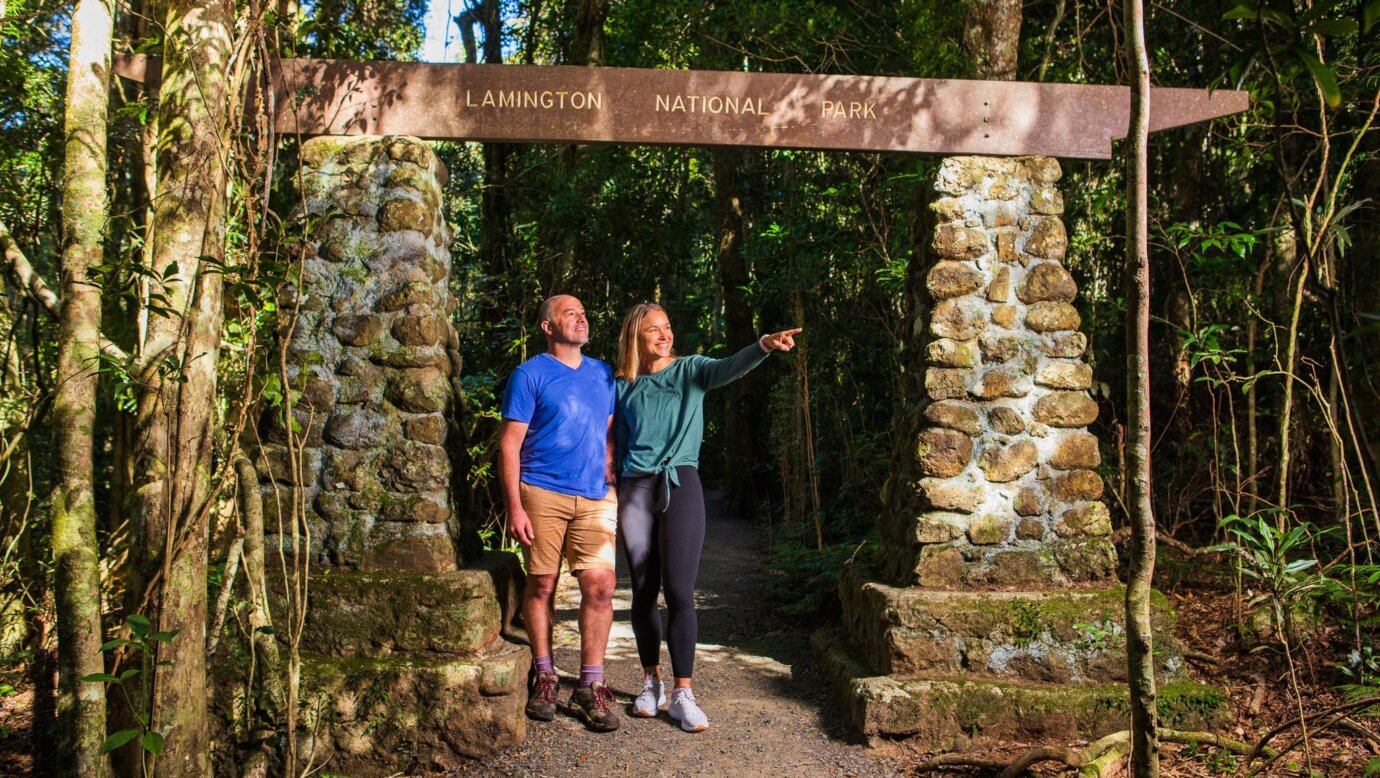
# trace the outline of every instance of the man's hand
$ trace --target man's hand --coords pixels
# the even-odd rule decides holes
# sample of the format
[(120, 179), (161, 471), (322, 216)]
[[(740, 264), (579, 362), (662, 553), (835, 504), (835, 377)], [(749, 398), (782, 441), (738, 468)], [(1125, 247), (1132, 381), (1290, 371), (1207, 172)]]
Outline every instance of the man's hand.
[(533, 543), (535, 536), (530, 519), (526, 512), (520, 506), (510, 509), (507, 528), (508, 533), (518, 541), (523, 547), (528, 547)]
[(617, 472), (613, 462), (606, 462), (605, 481), (606, 485), (610, 485), (612, 486), (617, 484)]

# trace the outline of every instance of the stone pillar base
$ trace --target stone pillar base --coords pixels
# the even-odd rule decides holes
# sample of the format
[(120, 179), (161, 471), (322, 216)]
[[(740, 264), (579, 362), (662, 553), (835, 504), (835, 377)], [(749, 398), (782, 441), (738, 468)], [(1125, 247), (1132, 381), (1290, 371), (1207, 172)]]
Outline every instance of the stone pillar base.
[(459, 570), (433, 574), (335, 572), (310, 580), (311, 605), (302, 637), (302, 703), (299, 747), (319, 764), (329, 758), (330, 772), (360, 776), (443, 771), (457, 767), (467, 757), (480, 757), (519, 743), (525, 738), (526, 673), (532, 659), (528, 647), (505, 639), (517, 614), (523, 574), (515, 555), (493, 552)]
[[(840, 696), (853, 728), (865, 737), (908, 737), (930, 751), (945, 751), (993, 740), (1049, 741), (1094, 738), (1129, 726), (1124, 627), (1124, 587), (1028, 592), (955, 592), (891, 586), (878, 582), (868, 568), (857, 564), (845, 570), (841, 583), (845, 627), (819, 630), (813, 644)], [(1186, 678), (1181, 649), (1173, 637), (1174, 614), (1163, 596), (1156, 593), (1153, 608), (1161, 721), (1174, 728), (1212, 729), (1229, 719), (1226, 694)]]

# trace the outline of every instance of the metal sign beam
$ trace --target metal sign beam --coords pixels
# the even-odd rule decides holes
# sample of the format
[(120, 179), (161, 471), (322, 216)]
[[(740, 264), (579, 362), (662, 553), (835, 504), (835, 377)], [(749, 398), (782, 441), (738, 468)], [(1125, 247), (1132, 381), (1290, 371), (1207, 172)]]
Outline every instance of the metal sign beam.
[[(547, 66), (429, 64), (375, 61), (283, 59), (270, 62), (277, 132), (308, 135), (397, 134), (437, 140), (763, 147), (932, 154), (1033, 155), (1091, 159), (1110, 159), (1112, 141), (1126, 136), (1129, 120), (1129, 88), (1119, 86), (880, 77)], [(1162, 130), (1246, 111), (1249, 97), (1244, 91), (1159, 88), (1151, 91), (1151, 131)], [(157, 58), (128, 54), (115, 59), (115, 73), (156, 88), (161, 67)]]

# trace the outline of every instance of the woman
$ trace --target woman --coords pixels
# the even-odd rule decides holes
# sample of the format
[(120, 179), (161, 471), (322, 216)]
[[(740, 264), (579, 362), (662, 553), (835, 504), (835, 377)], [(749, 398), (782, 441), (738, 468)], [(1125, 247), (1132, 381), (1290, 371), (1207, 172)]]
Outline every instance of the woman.
[(652, 718), (666, 701), (659, 664), (662, 629), (657, 600), (659, 589), (664, 589), (668, 612), (667, 639), (675, 682), (668, 711), (687, 733), (708, 728), (708, 719), (697, 705), (691, 687), (697, 632), (694, 592), (705, 531), (704, 499), (697, 469), (703, 433), (703, 399), (706, 392), (737, 379), (761, 363), (772, 350), (790, 351), (799, 328), (764, 336), (730, 358), (717, 360), (697, 355), (677, 358), (673, 350), (674, 338), (667, 315), (659, 305), (645, 303), (634, 306), (626, 316), (620, 335), (616, 372), (616, 434), (619, 471), (619, 540), (629, 565), (633, 594), (631, 618), (644, 674), (644, 688), (633, 704), (635, 715)]

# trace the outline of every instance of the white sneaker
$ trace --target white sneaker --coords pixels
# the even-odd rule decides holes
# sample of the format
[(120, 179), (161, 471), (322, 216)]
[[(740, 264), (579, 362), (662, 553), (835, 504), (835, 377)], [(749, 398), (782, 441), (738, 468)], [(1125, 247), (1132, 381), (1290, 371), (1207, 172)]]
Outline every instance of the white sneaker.
[(708, 728), (709, 724), (707, 717), (697, 704), (692, 691), (688, 686), (672, 690), (672, 701), (668, 711), (670, 716), (679, 722), (682, 729), (687, 732), (700, 732)]
[(634, 715), (641, 717), (655, 717), (660, 707), (666, 704), (664, 685), (660, 678), (647, 674), (644, 678), (644, 685), (642, 691), (634, 701), (633, 709)]

